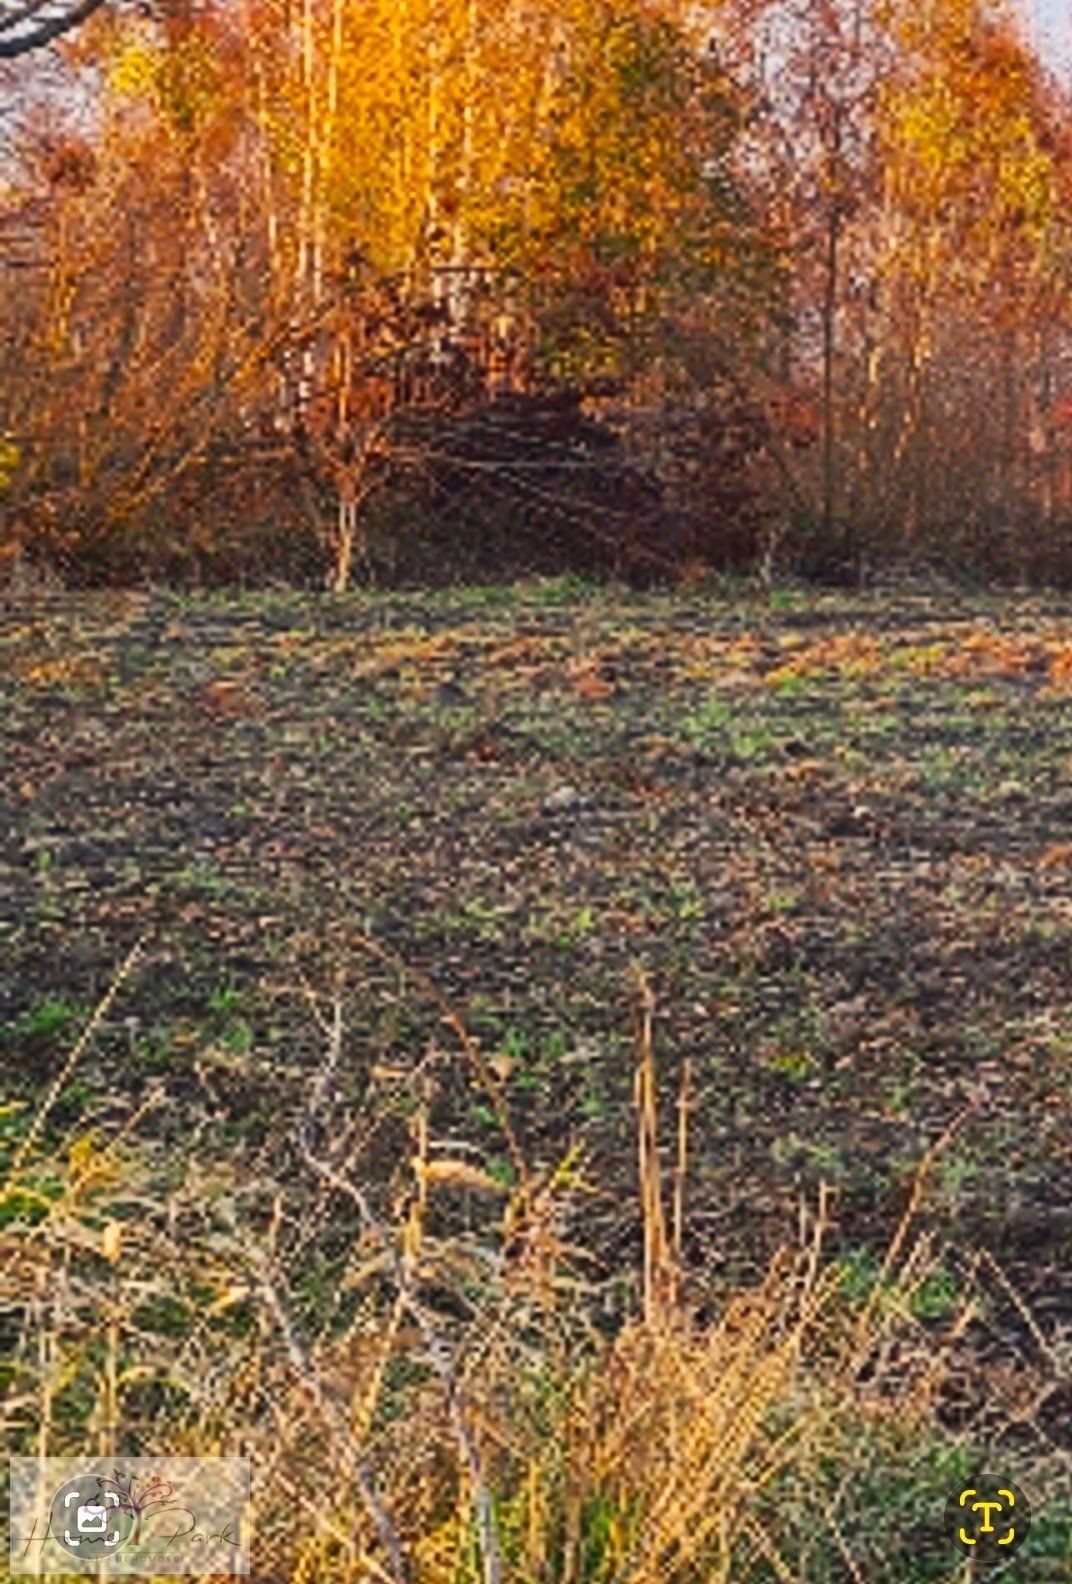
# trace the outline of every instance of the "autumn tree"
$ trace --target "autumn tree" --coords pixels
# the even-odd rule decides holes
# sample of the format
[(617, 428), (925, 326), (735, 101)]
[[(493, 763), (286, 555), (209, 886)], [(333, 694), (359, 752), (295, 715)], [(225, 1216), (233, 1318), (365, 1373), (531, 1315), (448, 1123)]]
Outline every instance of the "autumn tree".
[(931, 526), (960, 516), (985, 536), (1032, 514), (1034, 456), (1044, 459), (1048, 444), (1044, 418), (1052, 396), (1056, 359), (1068, 344), (1072, 253), (1068, 201), (1072, 164), (1068, 110), (1001, 12), (976, 0), (945, 0), (920, 15), (895, 14), (901, 68), (884, 89), (880, 110), (884, 182), (878, 279), (887, 329), (880, 352), (888, 384), (900, 388), (899, 416), (886, 424), (891, 516), (915, 539)]
[(40, 226), (44, 267), (25, 335), (22, 378), (5, 384), (3, 425), (18, 437), (22, 461), (9, 486), (6, 515), (33, 522), (37, 543), (63, 559), (93, 563), (123, 548), (134, 553), (150, 522), (163, 554), (186, 555), (183, 537), (197, 534), (189, 508), (254, 374), (262, 335), (261, 264), (246, 226), (250, 211), (235, 160), (243, 132), (219, 86), (235, 40), (201, 22), (160, 41), (152, 23), (99, 17), (99, 32), (81, 45), (107, 80), (98, 133), (76, 161), (74, 147), (49, 180)]
[(744, 150), (753, 185), (786, 265), (784, 299), (769, 321), (765, 358), (756, 385), (776, 440), (778, 468), (767, 487), (781, 495), (791, 549), (805, 567), (847, 572), (858, 562), (867, 513), (869, 459), (860, 437), (866, 434), (867, 373), (873, 329), (870, 317), (876, 266), (874, 227), (883, 180), (877, 116), (881, 86), (897, 66), (895, 43), (881, 5), (872, 0), (727, 0), (714, 17), (717, 46), (740, 84), (747, 108)]
[[(661, 395), (695, 369), (699, 335), (731, 339), (763, 314), (764, 254), (730, 165), (737, 128), (733, 84), (701, 51), (672, 5), (540, 0), (381, 3), (377, 0), (253, 0), (239, 9), (170, 11), (166, 23), (114, 15), (87, 30), (80, 50), (103, 81), (93, 180), (50, 201), (49, 272), (33, 360), (40, 397), (14, 413), (27, 460), (13, 486), (26, 508), (59, 521), (69, 550), (92, 534), (177, 536), (212, 537), (206, 501), (246, 439), (279, 472), (312, 458), (319, 485), (309, 511), (340, 586), (349, 578), (367, 484), (380, 477), (400, 410), (429, 400), (429, 380), (395, 376), (424, 362), (479, 371), (483, 397), (520, 380), (624, 392)], [(459, 380), (439, 378), (435, 403), (457, 402)], [(354, 292), (350, 260), (360, 259), (365, 286)]]
[(963, 555), (982, 554), (1000, 527), (1054, 508), (1059, 493), (1054, 431), (1047, 421), (1067, 357), (1069, 103), (1033, 57), (1005, 8), (986, 0), (937, 0), (921, 8), (880, 0), (830, 0), (798, 7), (790, 0), (729, 0), (716, 16), (719, 44), (746, 96), (749, 112), (745, 143), (751, 171), (792, 264), (786, 310), (767, 353), (776, 407), (812, 394), (820, 420), (817, 447), (782, 466), (797, 523), (813, 521), (825, 558), (956, 549)]

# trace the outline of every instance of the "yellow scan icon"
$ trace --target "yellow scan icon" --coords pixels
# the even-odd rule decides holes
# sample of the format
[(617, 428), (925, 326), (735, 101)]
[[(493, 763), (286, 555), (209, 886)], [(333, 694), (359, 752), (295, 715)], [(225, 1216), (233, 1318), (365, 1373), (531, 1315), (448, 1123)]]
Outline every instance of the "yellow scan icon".
[[(975, 1534), (969, 1534), (964, 1524), (958, 1527), (958, 1538), (963, 1546), (975, 1547), (982, 1536), (990, 1537), (997, 1534), (996, 1526), (991, 1522), (991, 1514), (1001, 1514), (1006, 1507), (1011, 1510), (1016, 1504), (1016, 1491), (1005, 1486), (997, 1488), (994, 1499), (971, 1500), (979, 1495), (978, 1489), (973, 1487), (962, 1490), (959, 1497), (959, 1507), (964, 1508), (967, 1504), (969, 1512), (982, 1514), (982, 1521)], [(1010, 1525), (1006, 1533), (995, 1540), (996, 1545), (1005, 1546), (1014, 1544), (1016, 1539), (1015, 1525)]]

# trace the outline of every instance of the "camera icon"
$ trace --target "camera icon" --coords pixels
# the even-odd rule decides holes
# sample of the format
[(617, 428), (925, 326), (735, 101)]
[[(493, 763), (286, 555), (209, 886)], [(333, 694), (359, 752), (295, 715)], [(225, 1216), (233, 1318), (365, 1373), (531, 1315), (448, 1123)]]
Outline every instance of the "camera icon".
[(132, 1532), (134, 1516), (117, 1491), (105, 1488), (106, 1479), (95, 1474), (68, 1481), (53, 1497), (51, 1509), (51, 1531), (54, 1538), (72, 1555), (84, 1560), (98, 1560), (116, 1552)]
[[(77, 1508), (75, 1518), (79, 1541), (83, 1536), (97, 1536), (102, 1537), (106, 1546), (113, 1547), (119, 1545), (120, 1535), (118, 1527), (109, 1533), (107, 1529), (108, 1519), (108, 1507), (105, 1502), (90, 1501)], [(68, 1544), (77, 1544), (78, 1540), (73, 1540), (68, 1531), (64, 1536)], [(118, 1507), (118, 1497), (109, 1491), (105, 1496), (111, 1496)], [(68, 1501), (77, 1500), (77, 1494), (68, 1497)]]

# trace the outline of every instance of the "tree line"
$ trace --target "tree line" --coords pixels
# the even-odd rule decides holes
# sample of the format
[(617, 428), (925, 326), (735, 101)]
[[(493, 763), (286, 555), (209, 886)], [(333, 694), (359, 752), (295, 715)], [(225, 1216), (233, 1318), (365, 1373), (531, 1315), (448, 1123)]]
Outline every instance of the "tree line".
[(40, 560), (85, 583), (142, 577), (352, 579), (455, 576), (570, 567), (649, 579), (759, 562), (844, 577), (887, 558), (950, 562), (988, 576), (1061, 580), (1072, 574), (1072, 107), (998, 0), (719, 0), (165, 0), (159, 9), (98, 6), (42, 58), (22, 54), (0, 78), (0, 558)]

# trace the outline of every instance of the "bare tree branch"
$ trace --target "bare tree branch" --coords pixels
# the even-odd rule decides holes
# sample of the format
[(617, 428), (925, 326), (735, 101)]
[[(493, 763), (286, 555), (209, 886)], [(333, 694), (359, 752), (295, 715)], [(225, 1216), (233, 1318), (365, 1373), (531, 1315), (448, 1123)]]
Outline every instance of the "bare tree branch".
[(0, 2), (0, 59), (11, 59), (47, 45), (82, 23), (103, 4), (103, 0), (81, 0), (75, 4), (57, 4), (55, 0), (25, 0), (11, 7)]

